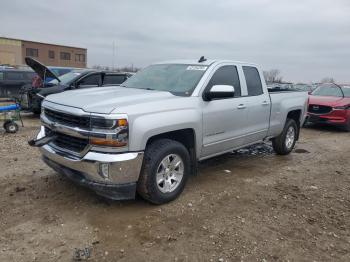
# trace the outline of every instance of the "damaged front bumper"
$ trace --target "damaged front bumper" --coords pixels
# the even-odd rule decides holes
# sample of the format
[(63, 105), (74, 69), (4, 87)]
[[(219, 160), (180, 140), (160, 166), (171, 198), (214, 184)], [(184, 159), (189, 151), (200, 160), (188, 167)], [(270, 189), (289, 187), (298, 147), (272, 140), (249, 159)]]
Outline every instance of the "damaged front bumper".
[[(132, 199), (135, 197), (136, 189), (136, 184), (138, 180), (141, 169), (143, 158), (143, 152), (138, 152), (120, 153), (116, 154), (96, 152), (91, 151), (86, 153), (82, 158), (57, 149), (49, 144), (44, 144), (40, 149), (44, 162), (56, 171), (63, 174), (75, 182), (81, 185), (89, 188), (93, 190), (98, 194), (110, 199), (117, 200)], [(45, 135), (45, 131), (43, 127), (37, 136), (37, 139), (42, 139)]]

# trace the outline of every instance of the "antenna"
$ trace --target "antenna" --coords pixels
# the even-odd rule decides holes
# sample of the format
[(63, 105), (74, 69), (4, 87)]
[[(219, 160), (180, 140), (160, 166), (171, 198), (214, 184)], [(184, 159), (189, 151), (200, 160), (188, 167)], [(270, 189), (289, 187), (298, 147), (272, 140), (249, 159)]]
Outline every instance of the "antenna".
[(203, 56), (202, 55), (198, 61), (198, 63), (201, 63), (207, 61), (207, 59)]

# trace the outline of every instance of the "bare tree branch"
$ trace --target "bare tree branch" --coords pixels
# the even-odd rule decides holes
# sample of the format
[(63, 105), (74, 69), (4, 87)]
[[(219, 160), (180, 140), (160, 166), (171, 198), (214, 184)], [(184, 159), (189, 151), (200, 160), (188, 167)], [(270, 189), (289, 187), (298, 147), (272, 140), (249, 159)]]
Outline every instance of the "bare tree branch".
[(269, 83), (282, 83), (282, 81), (283, 77), (280, 74), (280, 70), (276, 69), (270, 69), (272, 70), (262, 72), (264, 73), (265, 80)]

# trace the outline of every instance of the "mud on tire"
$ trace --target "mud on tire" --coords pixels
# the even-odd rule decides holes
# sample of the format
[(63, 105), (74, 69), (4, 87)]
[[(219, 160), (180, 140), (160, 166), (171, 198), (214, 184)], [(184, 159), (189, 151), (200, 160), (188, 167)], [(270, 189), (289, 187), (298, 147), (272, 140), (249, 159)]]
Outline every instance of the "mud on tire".
[[(278, 136), (272, 139), (272, 143), (274, 151), (278, 154), (281, 155), (286, 155), (290, 153), (293, 149), (295, 145), (297, 139), (298, 131), (298, 127), (294, 119), (287, 119), (285, 126), (281, 134)], [(290, 146), (287, 146), (288, 132), (292, 129), (294, 129), (294, 139)]]
[[(161, 204), (172, 201), (180, 195), (184, 188), (190, 172), (190, 156), (188, 151), (184, 145), (176, 141), (169, 139), (159, 139), (148, 145), (146, 149), (139, 179), (137, 186), (137, 191), (140, 196), (154, 204)], [(157, 181), (157, 173), (159, 174), (160, 167), (163, 167), (163, 160), (169, 156), (174, 156), (174, 155), (179, 157), (182, 162), (182, 167), (183, 173), (182, 178), (172, 192), (162, 192)]]

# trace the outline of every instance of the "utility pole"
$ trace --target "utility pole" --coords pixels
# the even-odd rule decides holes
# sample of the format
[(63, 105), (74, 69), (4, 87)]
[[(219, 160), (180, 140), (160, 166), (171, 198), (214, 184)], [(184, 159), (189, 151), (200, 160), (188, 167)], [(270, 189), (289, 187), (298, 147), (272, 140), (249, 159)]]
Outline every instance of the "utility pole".
[(113, 41), (112, 44), (112, 69), (114, 72), (115, 63), (114, 65), (115, 59), (115, 41)]

